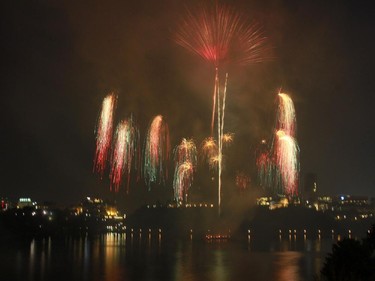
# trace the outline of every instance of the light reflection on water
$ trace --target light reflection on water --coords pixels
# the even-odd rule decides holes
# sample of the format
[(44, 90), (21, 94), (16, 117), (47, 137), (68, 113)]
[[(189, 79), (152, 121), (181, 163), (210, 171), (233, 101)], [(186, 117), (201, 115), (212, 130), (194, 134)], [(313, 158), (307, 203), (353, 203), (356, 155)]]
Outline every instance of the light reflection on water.
[(301, 260), (302, 253), (298, 252), (284, 252), (280, 253), (277, 253), (275, 262), (274, 263), (274, 267), (278, 269), (274, 272), (275, 275), (273, 279), (274, 280), (286, 281), (289, 280), (300, 280), (300, 278), (299, 265), (298, 265), (300, 258)]
[(95, 237), (67, 237), (63, 239), (34, 239), (25, 243), (8, 243), (0, 254), (0, 271), (12, 277), (8, 280), (102, 280), (106, 281), (129, 280), (177, 280), (188, 281), (213, 280), (217, 281), (242, 280), (306, 281), (314, 280), (314, 275), (318, 274), (326, 254), (330, 252), (333, 240), (329, 239), (321, 239), (311, 240), (295, 237), (291, 239), (275, 239), (271, 241), (263, 241), (259, 239), (252, 239), (248, 241), (210, 242), (200, 240), (172, 241), (162, 238), (160, 233), (145, 233), (141, 235), (125, 234), (107, 234)]

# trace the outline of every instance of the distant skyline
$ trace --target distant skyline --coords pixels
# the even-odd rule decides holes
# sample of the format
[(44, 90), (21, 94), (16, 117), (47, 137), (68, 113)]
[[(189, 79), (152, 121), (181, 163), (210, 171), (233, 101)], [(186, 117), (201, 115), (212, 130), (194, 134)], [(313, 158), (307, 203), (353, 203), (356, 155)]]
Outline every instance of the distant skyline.
[[(201, 1), (162, 0), (155, 2), (145, 1), (44, 1), (8, 0), (0, 2), (1, 24), (1, 115), (0, 196), (30, 197), (34, 200), (48, 200), (65, 203), (88, 196), (108, 198), (125, 198), (125, 187), (117, 194), (110, 194), (108, 174), (102, 179), (92, 171), (95, 148), (95, 129), (103, 99), (112, 89), (118, 93), (115, 123), (133, 114), (138, 123), (143, 143), (148, 126), (154, 116), (162, 114), (169, 126), (172, 150), (184, 137), (194, 139), (197, 145), (210, 134), (213, 82), (214, 71), (211, 66), (177, 45), (172, 39), (177, 25), (187, 6), (193, 6)], [(300, 191), (303, 187), (304, 174), (311, 173), (317, 174), (318, 194), (349, 194), (375, 197), (374, 149), (375, 139), (375, 126), (373, 121), (375, 80), (372, 76), (375, 64), (374, 9), (370, 3), (360, 3), (356, 1), (284, 1), (276, 0), (256, 1), (234, 0), (218, 2), (228, 4), (261, 24), (274, 49), (275, 57), (273, 61), (242, 67), (234, 67), (229, 70), (228, 97), (226, 109), (225, 131), (234, 133), (234, 142), (226, 151), (225, 179), (223, 186), (230, 188), (235, 186), (234, 174), (238, 171), (251, 175), (251, 189), (255, 182), (254, 152), (262, 139), (270, 139), (274, 129), (277, 95), (280, 89), (290, 95), (294, 101), (297, 118), (297, 138), (300, 149)], [(195, 183), (202, 190), (209, 181), (199, 181)], [(151, 200), (160, 190), (149, 194), (147, 200)], [(137, 188), (145, 188), (142, 181)], [(209, 171), (202, 168), (202, 175)], [(173, 188), (170, 179), (168, 188)]]

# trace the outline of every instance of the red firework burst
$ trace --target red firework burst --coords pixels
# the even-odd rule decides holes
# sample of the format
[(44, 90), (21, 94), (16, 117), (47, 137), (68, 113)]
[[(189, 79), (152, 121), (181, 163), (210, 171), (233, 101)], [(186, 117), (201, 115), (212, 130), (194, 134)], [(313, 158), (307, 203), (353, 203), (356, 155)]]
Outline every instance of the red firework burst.
[(217, 4), (214, 6), (206, 6), (196, 11), (188, 10), (186, 16), (182, 20), (175, 37), (176, 43), (190, 51), (200, 56), (205, 60), (212, 62), (216, 68), (223, 63), (233, 63), (245, 65), (259, 62), (272, 58), (268, 53), (270, 49), (267, 43), (267, 39), (263, 34), (262, 28), (256, 23), (250, 22), (240, 13), (228, 6)]

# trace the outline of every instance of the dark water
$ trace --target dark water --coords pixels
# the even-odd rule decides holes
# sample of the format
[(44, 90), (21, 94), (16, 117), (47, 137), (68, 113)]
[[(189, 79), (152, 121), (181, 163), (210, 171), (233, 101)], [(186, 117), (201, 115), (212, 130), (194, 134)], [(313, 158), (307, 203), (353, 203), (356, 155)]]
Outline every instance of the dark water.
[(40, 239), (1, 241), (0, 266), (0, 280), (104, 280), (108, 281), (127, 280), (172, 280), (193, 281), (250, 280), (254, 281), (267, 280), (283, 281), (304, 280), (314, 280), (314, 275), (318, 274), (326, 256), (334, 241), (330, 239), (317, 239), (311, 240), (300, 237), (273, 239), (265, 241), (257, 240), (209, 242), (202, 240), (171, 240), (158, 235), (144, 235), (106, 234), (101, 236), (89, 237), (69, 237), (57, 239), (46, 238)]

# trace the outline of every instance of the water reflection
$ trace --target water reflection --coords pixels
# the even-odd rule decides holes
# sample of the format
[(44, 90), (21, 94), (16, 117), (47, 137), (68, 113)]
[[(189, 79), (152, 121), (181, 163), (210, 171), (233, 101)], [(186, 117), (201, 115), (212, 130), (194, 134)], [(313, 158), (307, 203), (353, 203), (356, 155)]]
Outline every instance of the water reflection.
[(9, 280), (102, 280), (106, 281), (129, 280), (177, 280), (188, 281), (213, 280), (218, 281), (251, 279), (255, 281), (260, 280), (272, 280), (277, 281), (292, 280), (313, 280), (313, 276), (318, 273), (326, 255), (331, 249), (332, 239), (307, 239), (303, 234), (299, 236), (292, 233), (290, 239), (288, 234), (280, 239), (277, 235), (274, 240), (263, 240), (259, 237), (252, 237), (242, 242), (231, 241), (211, 242), (201, 240), (187, 239), (183, 241), (176, 240), (170, 241), (158, 230), (141, 232), (137, 230), (133, 233), (123, 234), (108, 234), (92, 237), (67, 237), (63, 239), (33, 239), (22, 245), (7, 245), (0, 253), (1, 260), (0, 271), (10, 275)]
[(272, 280), (278, 281), (282, 281), (299, 280), (301, 279), (300, 268), (299, 263), (302, 257), (302, 253), (300, 252), (284, 252), (280, 253), (276, 253), (276, 259), (273, 265), (274, 277)]
[(213, 265), (213, 280), (229, 280), (228, 277), (228, 271), (226, 267), (227, 261), (225, 260), (226, 258), (226, 251), (222, 251), (218, 250), (214, 252), (214, 259), (215, 261)]

